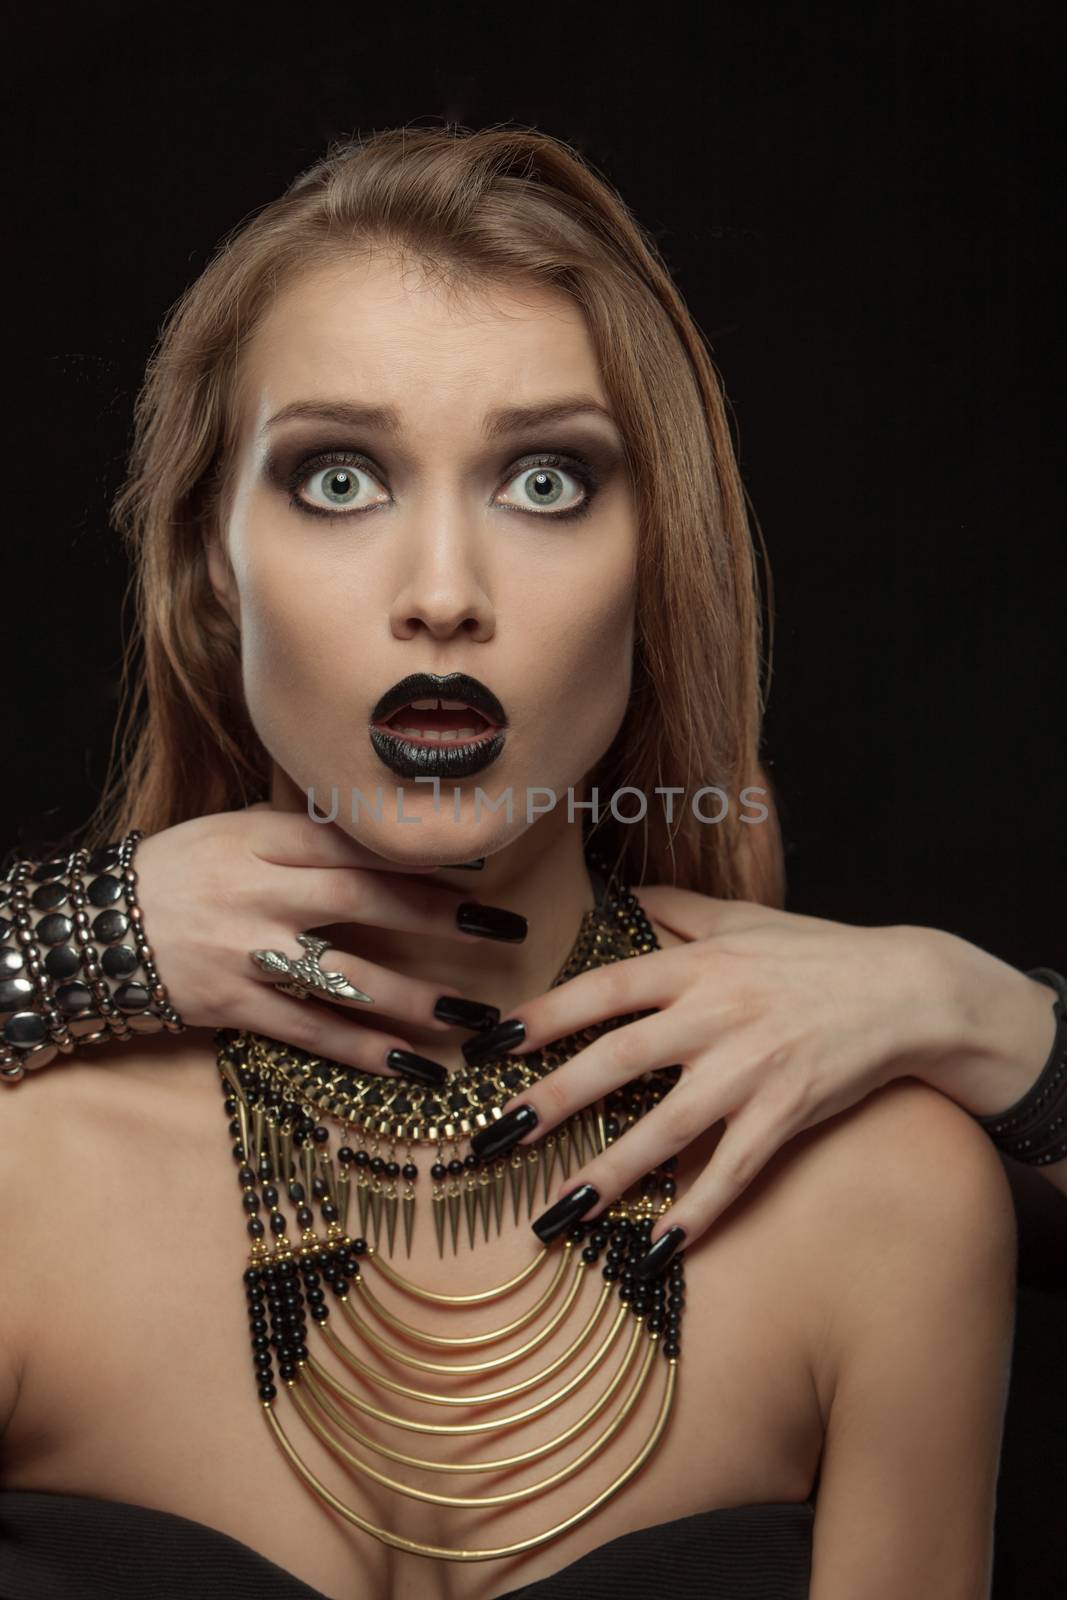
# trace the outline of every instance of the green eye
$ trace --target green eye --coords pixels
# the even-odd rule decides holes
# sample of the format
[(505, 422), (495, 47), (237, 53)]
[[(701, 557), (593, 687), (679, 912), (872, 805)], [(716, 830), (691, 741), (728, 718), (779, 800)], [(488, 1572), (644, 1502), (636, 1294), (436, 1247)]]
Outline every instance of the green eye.
[[(324, 453), (302, 462), (289, 477), (290, 505), (299, 510), (315, 515), (352, 514), (369, 510), (388, 503), (389, 497), (380, 484), (381, 494), (361, 505), (356, 504), (367, 483), (379, 483), (378, 479), (365, 462), (344, 451)], [(306, 484), (316, 499), (309, 499), (300, 491)]]
[(521, 498), (531, 504), (542, 506), (551, 506), (565, 496), (564, 479), (566, 475), (543, 466), (532, 469), (527, 469), (518, 476), (521, 486), (519, 493)]
[[(583, 515), (591, 506), (596, 490), (592, 469), (586, 464), (554, 456), (547, 456), (524, 465), (510, 481), (519, 485), (516, 496), (517, 504), (509, 508), (545, 515), (561, 520)], [(564, 500), (573, 500), (574, 491), (566, 489), (569, 478), (581, 497), (576, 504), (570, 504), (563, 510), (552, 509)]]
[(338, 505), (347, 505), (357, 496), (359, 485), (357, 476), (351, 468), (335, 467), (323, 474), (322, 491), (329, 500)]

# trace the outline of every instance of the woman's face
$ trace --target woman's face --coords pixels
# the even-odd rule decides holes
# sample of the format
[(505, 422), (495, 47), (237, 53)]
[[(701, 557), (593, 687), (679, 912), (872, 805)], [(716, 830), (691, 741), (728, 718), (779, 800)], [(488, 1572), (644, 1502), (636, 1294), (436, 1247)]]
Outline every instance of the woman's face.
[[(609, 745), (624, 716), (630, 690), (638, 529), (631, 485), (584, 318), (568, 296), (533, 285), (452, 293), (390, 256), (309, 271), (280, 294), (241, 356), (241, 433), (223, 542), (208, 549), (212, 586), (241, 631), (243, 687), (253, 725), (274, 763), (274, 803), (328, 811), (337, 790), (337, 825), (391, 860), (448, 862), (494, 851), (523, 832), (551, 793), (558, 798), (552, 828), (566, 821), (567, 800)], [(379, 698), (410, 673), (466, 674), (491, 690), (506, 718), (432, 706), (433, 693), (414, 694), (421, 707), (380, 712)], [(536, 420), (506, 415), (517, 409), (567, 406), (574, 414)], [(363, 810), (352, 820), (351, 790), (364, 796)], [(475, 788), (482, 790), (481, 820), (475, 820)], [(415, 780), (438, 772), (440, 787)]]

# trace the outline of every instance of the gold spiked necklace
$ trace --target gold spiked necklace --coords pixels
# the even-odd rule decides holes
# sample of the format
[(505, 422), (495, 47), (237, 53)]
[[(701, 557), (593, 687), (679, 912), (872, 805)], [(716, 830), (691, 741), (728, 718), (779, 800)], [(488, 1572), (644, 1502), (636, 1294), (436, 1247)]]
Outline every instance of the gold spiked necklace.
[[(431, 1292), (400, 1272), (393, 1262), (402, 1242), (409, 1257), (419, 1211), (419, 1146), (432, 1150), (430, 1202), (439, 1254), (473, 1248), (500, 1228), (506, 1211), (531, 1215), (539, 1186), (547, 1202), (556, 1163), (564, 1176), (615, 1140), (669, 1092), (681, 1070), (673, 1065), (640, 1076), (532, 1144), (485, 1163), (461, 1147), (471, 1134), (498, 1118), (503, 1104), (610, 1029), (634, 1020), (640, 1013), (598, 1023), (523, 1057), (505, 1056), (453, 1071), (442, 1089), (412, 1085), (325, 1059), (247, 1031), (217, 1030), (218, 1066), (251, 1246), (245, 1280), (257, 1392), (269, 1430), (297, 1475), (338, 1515), (393, 1548), (438, 1559), (470, 1561), (504, 1557), (544, 1544), (588, 1517), (639, 1471), (663, 1434), (675, 1392), (685, 1268), (680, 1254), (647, 1283), (632, 1268), (646, 1252), (652, 1226), (674, 1201), (673, 1158), (654, 1170), (591, 1223), (578, 1223), (503, 1283), (472, 1295)], [(480, 1509), (525, 1501), (579, 1473), (623, 1427), (650, 1378), (658, 1348), (665, 1356), (660, 1405), (651, 1429), (623, 1471), (559, 1522), (518, 1542), (496, 1548), (428, 1545), (391, 1532), (342, 1502), (306, 1465), (276, 1412), (275, 1370), (301, 1419), (344, 1467), (402, 1495), (439, 1505)], [(653, 951), (659, 943), (636, 898), (591, 850), (586, 856), (597, 896), (552, 987), (586, 969)], [(509, 1457), (454, 1463), (406, 1453), (387, 1442), (395, 1429), (446, 1437), (483, 1434), (491, 1447), (493, 1435), (543, 1415), (592, 1378), (597, 1391), (579, 1418), (553, 1438)], [(534, 1485), (487, 1496), (452, 1495), (416, 1489), (373, 1464), (366, 1456), (444, 1474), (499, 1471), (541, 1459), (570, 1444), (610, 1410), (609, 1420), (579, 1452)], [(380, 1287), (423, 1306), (470, 1307), (522, 1296), (525, 1302), (502, 1326), (471, 1336), (432, 1335), (398, 1314), (376, 1292)], [(337, 1379), (309, 1348), (309, 1318), (324, 1343), (363, 1384), (449, 1414), (447, 1408), (486, 1409), (485, 1421), (452, 1423), (398, 1416)], [(540, 1347), (573, 1313), (579, 1325), (566, 1350), (531, 1376), (500, 1387), (493, 1376)], [(373, 1363), (380, 1358), (433, 1379), (432, 1390), (404, 1382)], [(485, 1374), (490, 1387), (476, 1394), (448, 1390), (447, 1380)], [(565, 1379), (540, 1398), (512, 1410), (509, 1405), (560, 1375)], [(506, 1341), (508, 1349), (472, 1362), (456, 1358)], [(294, 1207), (299, 1243), (289, 1239), (285, 1202)], [(339, 1125), (343, 1142), (332, 1158), (330, 1121)], [(615, 1350), (622, 1351), (609, 1378), (600, 1372)]]

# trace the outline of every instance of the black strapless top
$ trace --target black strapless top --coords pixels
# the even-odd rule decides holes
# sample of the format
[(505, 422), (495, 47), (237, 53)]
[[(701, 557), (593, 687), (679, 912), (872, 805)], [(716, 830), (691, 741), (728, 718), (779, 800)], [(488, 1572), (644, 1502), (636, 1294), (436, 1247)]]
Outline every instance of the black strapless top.
[[(5, 1600), (171, 1600), (326, 1600), (320, 1592), (234, 1538), (188, 1518), (123, 1502), (34, 1491), (0, 1492), (0, 1595)], [(501, 1596), (498, 1600), (643, 1600), (666, 1589), (711, 1600), (808, 1600), (814, 1506), (811, 1500), (715, 1509), (626, 1534), (593, 1550), (556, 1573)]]

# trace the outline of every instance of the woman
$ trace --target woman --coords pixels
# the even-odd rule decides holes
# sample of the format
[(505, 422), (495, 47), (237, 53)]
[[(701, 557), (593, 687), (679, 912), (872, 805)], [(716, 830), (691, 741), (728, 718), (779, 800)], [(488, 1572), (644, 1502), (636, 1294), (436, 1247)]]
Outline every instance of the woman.
[[(652, 246), (606, 183), (546, 135), (399, 130), (339, 149), (234, 234), (167, 323), (141, 399), (131, 476), (117, 510), (136, 562), (145, 652), (145, 719), (120, 782), (84, 837), (95, 848), (140, 825), (128, 921), (104, 925), (134, 845), (81, 863), (101, 974), (128, 980), (118, 949), (139, 957), (167, 1031), (80, 1049), (6, 1099), (3, 1356), (5, 1593), (261, 1593), (550, 1597), (674, 1581), (711, 1593), (969, 1597), (988, 1593), (997, 1454), (1010, 1351), (1014, 1224), (1003, 1170), (981, 1128), (919, 1077), (979, 1055), (1031, 1082), (1052, 1045), (1050, 989), (931, 929), (845, 929), (783, 914), (780, 857), (759, 766), (760, 628), (745, 506), (712, 366)], [(786, 1039), (762, 999), (775, 983), (795, 1002)], [(626, 884), (674, 877), (681, 887), (627, 898)], [(1013, 1018), (986, 1027), (994, 993)], [(828, 1057), (839, 1083), (814, 1091)]]

